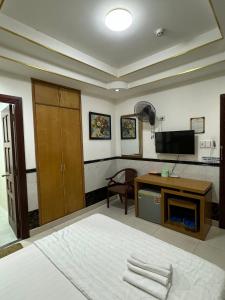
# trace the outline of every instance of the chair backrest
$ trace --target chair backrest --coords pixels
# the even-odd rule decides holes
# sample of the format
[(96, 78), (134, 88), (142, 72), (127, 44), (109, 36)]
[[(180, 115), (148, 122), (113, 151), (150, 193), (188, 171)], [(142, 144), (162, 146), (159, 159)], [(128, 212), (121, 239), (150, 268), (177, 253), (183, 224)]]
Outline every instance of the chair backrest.
[(124, 168), (125, 174), (125, 179), (126, 183), (128, 181), (133, 183), (135, 178), (136, 176), (137, 178), (137, 171), (134, 169), (130, 168), (126, 168), (125, 170)]

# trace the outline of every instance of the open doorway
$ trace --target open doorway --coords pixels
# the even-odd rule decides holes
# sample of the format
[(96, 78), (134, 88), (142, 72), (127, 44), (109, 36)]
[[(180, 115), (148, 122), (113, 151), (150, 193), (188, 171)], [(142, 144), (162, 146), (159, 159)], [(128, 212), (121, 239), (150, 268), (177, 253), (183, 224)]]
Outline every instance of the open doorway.
[(220, 227), (225, 229), (225, 157), (224, 153), (225, 149), (225, 94), (224, 94), (220, 96), (220, 206), (219, 204), (220, 212), (220, 218), (219, 223)]
[(24, 145), (23, 126), (22, 103), (22, 99), (15, 97), (3, 95), (0, 95), (0, 247), (22, 238), (27, 238), (29, 235), (27, 219), (28, 212), (27, 207), (27, 198), (26, 175), (25, 160)]
[(7, 171), (9, 163), (5, 161), (8, 155), (8, 151), (5, 147), (6, 139), (8, 142), (8, 138), (5, 132), (5, 128), (8, 122), (7, 111), (11, 110), (10, 109), (10, 105), (6, 103), (0, 103), (0, 114), (1, 118), (0, 127), (0, 247), (13, 242), (17, 240), (17, 233), (13, 231), (16, 229), (10, 223), (10, 215), (12, 212), (8, 204), (8, 201), (11, 206), (10, 196), (8, 197), (7, 188), (8, 180), (7, 175), (8, 177)]

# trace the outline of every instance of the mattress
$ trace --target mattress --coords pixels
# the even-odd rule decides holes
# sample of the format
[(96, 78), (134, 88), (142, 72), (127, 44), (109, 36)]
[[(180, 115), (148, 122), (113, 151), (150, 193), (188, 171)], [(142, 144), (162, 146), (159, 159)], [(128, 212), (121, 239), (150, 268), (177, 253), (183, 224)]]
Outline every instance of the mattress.
[(65, 277), (43, 254), (35, 245), (31, 245), (4, 258), (0, 259), (0, 300), (63, 300), (84, 300), (86, 299)]
[[(165, 261), (173, 264), (173, 284), (168, 297), (169, 300), (188, 300), (192, 299), (205, 300), (225, 300), (225, 272), (218, 267), (192, 254), (171, 245), (105, 216), (97, 214), (78, 222), (35, 242), (35, 244), (39, 249), (65, 277), (66, 279), (88, 299), (101, 300), (108, 300), (119, 299), (123, 300), (154, 299), (153, 297), (123, 281), (122, 277), (125, 270), (127, 257), (134, 252), (140, 253), (152, 258), (155, 261)], [(67, 299), (64, 295), (63, 299)]]

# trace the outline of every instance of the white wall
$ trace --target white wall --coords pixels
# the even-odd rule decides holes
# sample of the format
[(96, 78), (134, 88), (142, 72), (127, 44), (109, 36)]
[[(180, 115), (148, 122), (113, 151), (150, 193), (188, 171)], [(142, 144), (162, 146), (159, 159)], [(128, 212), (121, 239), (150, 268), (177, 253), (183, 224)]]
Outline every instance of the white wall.
[[(109, 101), (88, 96), (82, 94), (82, 112), (83, 134), (84, 161), (112, 157), (121, 154), (120, 133), (120, 116), (133, 113), (134, 104), (140, 100), (146, 100), (152, 102), (155, 106), (159, 115), (164, 115), (166, 119), (163, 125), (163, 130), (176, 130), (189, 129), (190, 117), (206, 116), (206, 131), (205, 135), (198, 135), (202, 139), (214, 138), (217, 142), (218, 146), (219, 137), (219, 95), (225, 92), (225, 77), (219, 77), (217, 78), (188, 85), (129, 100), (116, 104)], [(20, 77), (4, 72), (0, 72), (0, 93), (23, 97), (23, 103), (24, 122), (26, 169), (36, 168), (35, 157), (32, 102), (31, 83), (29, 78)], [(85, 165), (85, 191), (88, 192), (106, 185), (105, 177), (114, 173), (117, 169), (121, 169), (124, 165), (130, 165), (131, 161), (114, 160)], [(112, 115), (112, 140), (108, 141), (99, 141), (89, 140), (89, 126), (88, 116), (89, 111), (104, 113)], [(193, 166), (181, 165), (177, 169), (179, 175), (186, 174), (187, 177), (198, 177), (203, 175), (214, 182), (215, 192), (215, 199), (218, 199), (218, 168), (208, 167), (203, 167), (199, 170)], [(38, 209), (36, 174), (32, 173), (27, 175), (29, 210)], [(149, 158), (157, 158), (154, 148), (154, 142), (150, 137), (150, 133), (148, 124), (144, 124), (144, 157)], [(152, 164), (133, 162), (136, 166), (140, 173), (148, 167), (152, 167)], [(209, 150), (198, 151), (198, 154), (194, 157), (188, 157), (185, 159), (200, 160), (202, 155), (209, 155)], [(218, 147), (213, 153), (214, 157), (219, 155)], [(160, 158), (176, 158), (173, 156), (160, 156)], [(161, 164), (154, 164), (155, 167), (160, 168)], [(180, 158), (184, 160), (185, 156)]]
[[(131, 99), (118, 104), (116, 107), (116, 125), (117, 134), (116, 151), (117, 155), (121, 155), (120, 138), (120, 128), (119, 124), (120, 116), (133, 113), (134, 105), (139, 101), (149, 101), (155, 106), (158, 116), (165, 116), (165, 120), (163, 123), (163, 131), (178, 130), (186, 130), (190, 129), (190, 118), (195, 117), (206, 117), (205, 134), (196, 135), (196, 155), (181, 155), (179, 160), (201, 161), (203, 156), (208, 156), (219, 157), (219, 145), (220, 131), (219, 127), (220, 119), (220, 94), (225, 93), (225, 76), (212, 79), (198, 82), (187, 85), (174, 88), (148, 95)], [(175, 171), (178, 176), (213, 181), (213, 201), (219, 202), (219, 168), (217, 167), (178, 164)], [(166, 154), (157, 154), (155, 151), (155, 140), (151, 139), (150, 128), (149, 124), (145, 123), (143, 131), (143, 158), (176, 159), (178, 155)], [(119, 167), (125, 167), (132, 166), (138, 170), (139, 174), (145, 173), (151, 170), (160, 171), (164, 164), (160, 162), (142, 162), (126, 160), (119, 160)], [(217, 146), (215, 150), (205, 149), (200, 149), (199, 144), (199, 140), (214, 139)], [(173, 168), (173, 164), (167, 164), (170, 170)], [(160, 128), (155, 129), (160, 131)]]
[[(82, 117), (83, 135), (84, 161), (105, 158), (115, 156), (115, 146), (116, 142), (115, 131), (115, 103), (101, 99), (96, 98), (81, 94), (83, 95), (81, 96), (82, 102)], [(89, 114), (90, 110), (92, 112), (96, 112), (111, 115), (112, 136), (112, 140), (89, 140)]]
[[(137, 102), (142, 100), (151, 102), (155, 106), (158, 116), (165, 116), (165, 120), (163, 123), (163, 131), (178, 130), (186, 130), (190, 129), (190, 118), (195, 117), (200, 117), (205, 116), (206, 122), (205, 134), (196, 135), (198, 141), (211, 138), (216, 140), (217, 148), (212, 151), (212, 156), (219, 157), (219, 112), (220, 94), (225, 92), (225, 76), (199, 82), (171, 89), (148, 95), (127, 100), (117, 105), (116, 110), (117, 139), (116, 148), (117, 155), (121, 155), (120, 142), (120, 131), (119, 120), (121, 115), (133, 113), (134, 106)], [(172, 159), (176, 158), (176, 155), (157, 155), (155, 151), (155, 140), (151, 140), (149, 124), (145, 123), (144, 125), (143, 138), (143, 156), (147, 158), (165, 158)], [(200, 149), (197, 143), (197, 152), (195, 156), (181, 156), (181, 160), (195, 160), (200, 161), (202, 156), (210, 156), (210, 149)]]
[(6, 178), (1, 175), (5, 174), (5, 163), (3, 143), (3, 131), (1, 117), (1, 112), (7, 105), (8, 104), (0, 103), (0, 208), (2, 208), (7, 211), (8, 209), (7, 193), (6, 188)]
[[(197, 165), (177, 164), (175, 168), (175, 172), (178, 176), (186, 178), (191, 178), (199, 180), (205, 180), (213, 182), (212, 195), (212, 201), (219, 204), (219, 167), (215, 167), (204, 165)], [(117, 165), (117, 169), (121, 169), (130, 167), (136, 169), (139, 175), (143, 175), (147, 173), (151, 170), (154, 170), (160, 172), (165, 163), (153, 161), (139, 161), (126, 159), (124, 160), (119, 159), (116, 161)], [(174, 163), (166, 163), (167, 166), (170, 171), (174, 168)]]
[[(115, 104), (109, 101), (81, 94), (82, 104), (82, 116), (83, 138), (84, 161), (114, 157), (116, 153), (115, 146), (116, 146), (115, 125)], [(86, 164), (84, 170), (85, 168), (85, 192), (89, 192), (105, 186), (106, 182), (105, 178), (110, 176), (116, 172), (116, 165), (114, 161), (105, 161), (92, 164)], [(96, 112), (111, 115), (111, 130), (112, 140), (89, 140), (89, 111)]]
[(35, 158), (34, 135), (33, 125), (32, 100), (32, 96), (31, 83), (29, 78), (15, 76), (11, 74), (3, 72), (0, 72), (0, 94), (4, 94), (14, 96), (22, 97), (23, 108), (24, 130), (25, 149), (26, 163), (26, 169), (36, 168)]
[[(112, 102), (105, 100), (91, 97), (86, 95), (81, 95), (82, 105), (83, 140), (84, 161), (111, 157), (115, 155), (115, 106)], [(0, 71), (0, 94), (22, 97), (24, 125), (25, 150), (26, 162), (26, 169), (31, 169), (36, 168), (34, 136), (33, 115), (31, 82), (29, 78), (27, 78)], [(89, 140), (89, 111), (91, 111), (108, 114), (112, 115), (112, 140), (99, 141)], [(97, 167), (93, 165), (85, 165), (85, 191), (87, 192), (105, 186), (105, 177), (111, 175), (113, 170), (115, 169), (115, 164), (107, 163), (103, 163)], [(27, 175), (28, 205), (29, 212), (30, 211), (38, 208), (37, 187), (37, 180), (35, 172)], [(94, 173), (98, 170), (98, 176)], [(89, 175), (93, 173), (93, 177)], [(89, 170), (87, 173), (86, 169)]]

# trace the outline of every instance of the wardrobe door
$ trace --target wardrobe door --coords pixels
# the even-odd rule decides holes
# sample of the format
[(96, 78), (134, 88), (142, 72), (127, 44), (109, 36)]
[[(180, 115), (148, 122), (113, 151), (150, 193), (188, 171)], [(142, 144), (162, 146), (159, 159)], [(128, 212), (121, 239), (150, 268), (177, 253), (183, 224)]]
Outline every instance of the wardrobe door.
[(84, 207), (84, 197), (83, 174), (83, 160), (81, 136), (81, 129), (80, 110), (77, 110), (65, 108), (60, 108), (61, 115), (62, 137), (62, 147), (64, 170), (63, 174), (64, 188), (64, 196), (66, 207), (66, 214), (74, 212)]
[(44, 224), (64, 216), (65, 212), (63, 197), (62, 163), (61, 131), (60, 108), (58, 107), (35, 104), (36, 112), (36, 140), (37, 162), (38, 174), (39, 196), (40, 223)]
[(80, 109), (80, 91), (73, 90), (64, 88), (60, 88), (60, 106), (63, 107), (75, 109)]
[(58, 86), (43, 82), (35, 80), (33, 80), (33, 94), (35, 101), (35, 103), (44, 104), (48, 105), (59, 106), (59, 100), (60, 102), (59, 95), (59, 88)]

